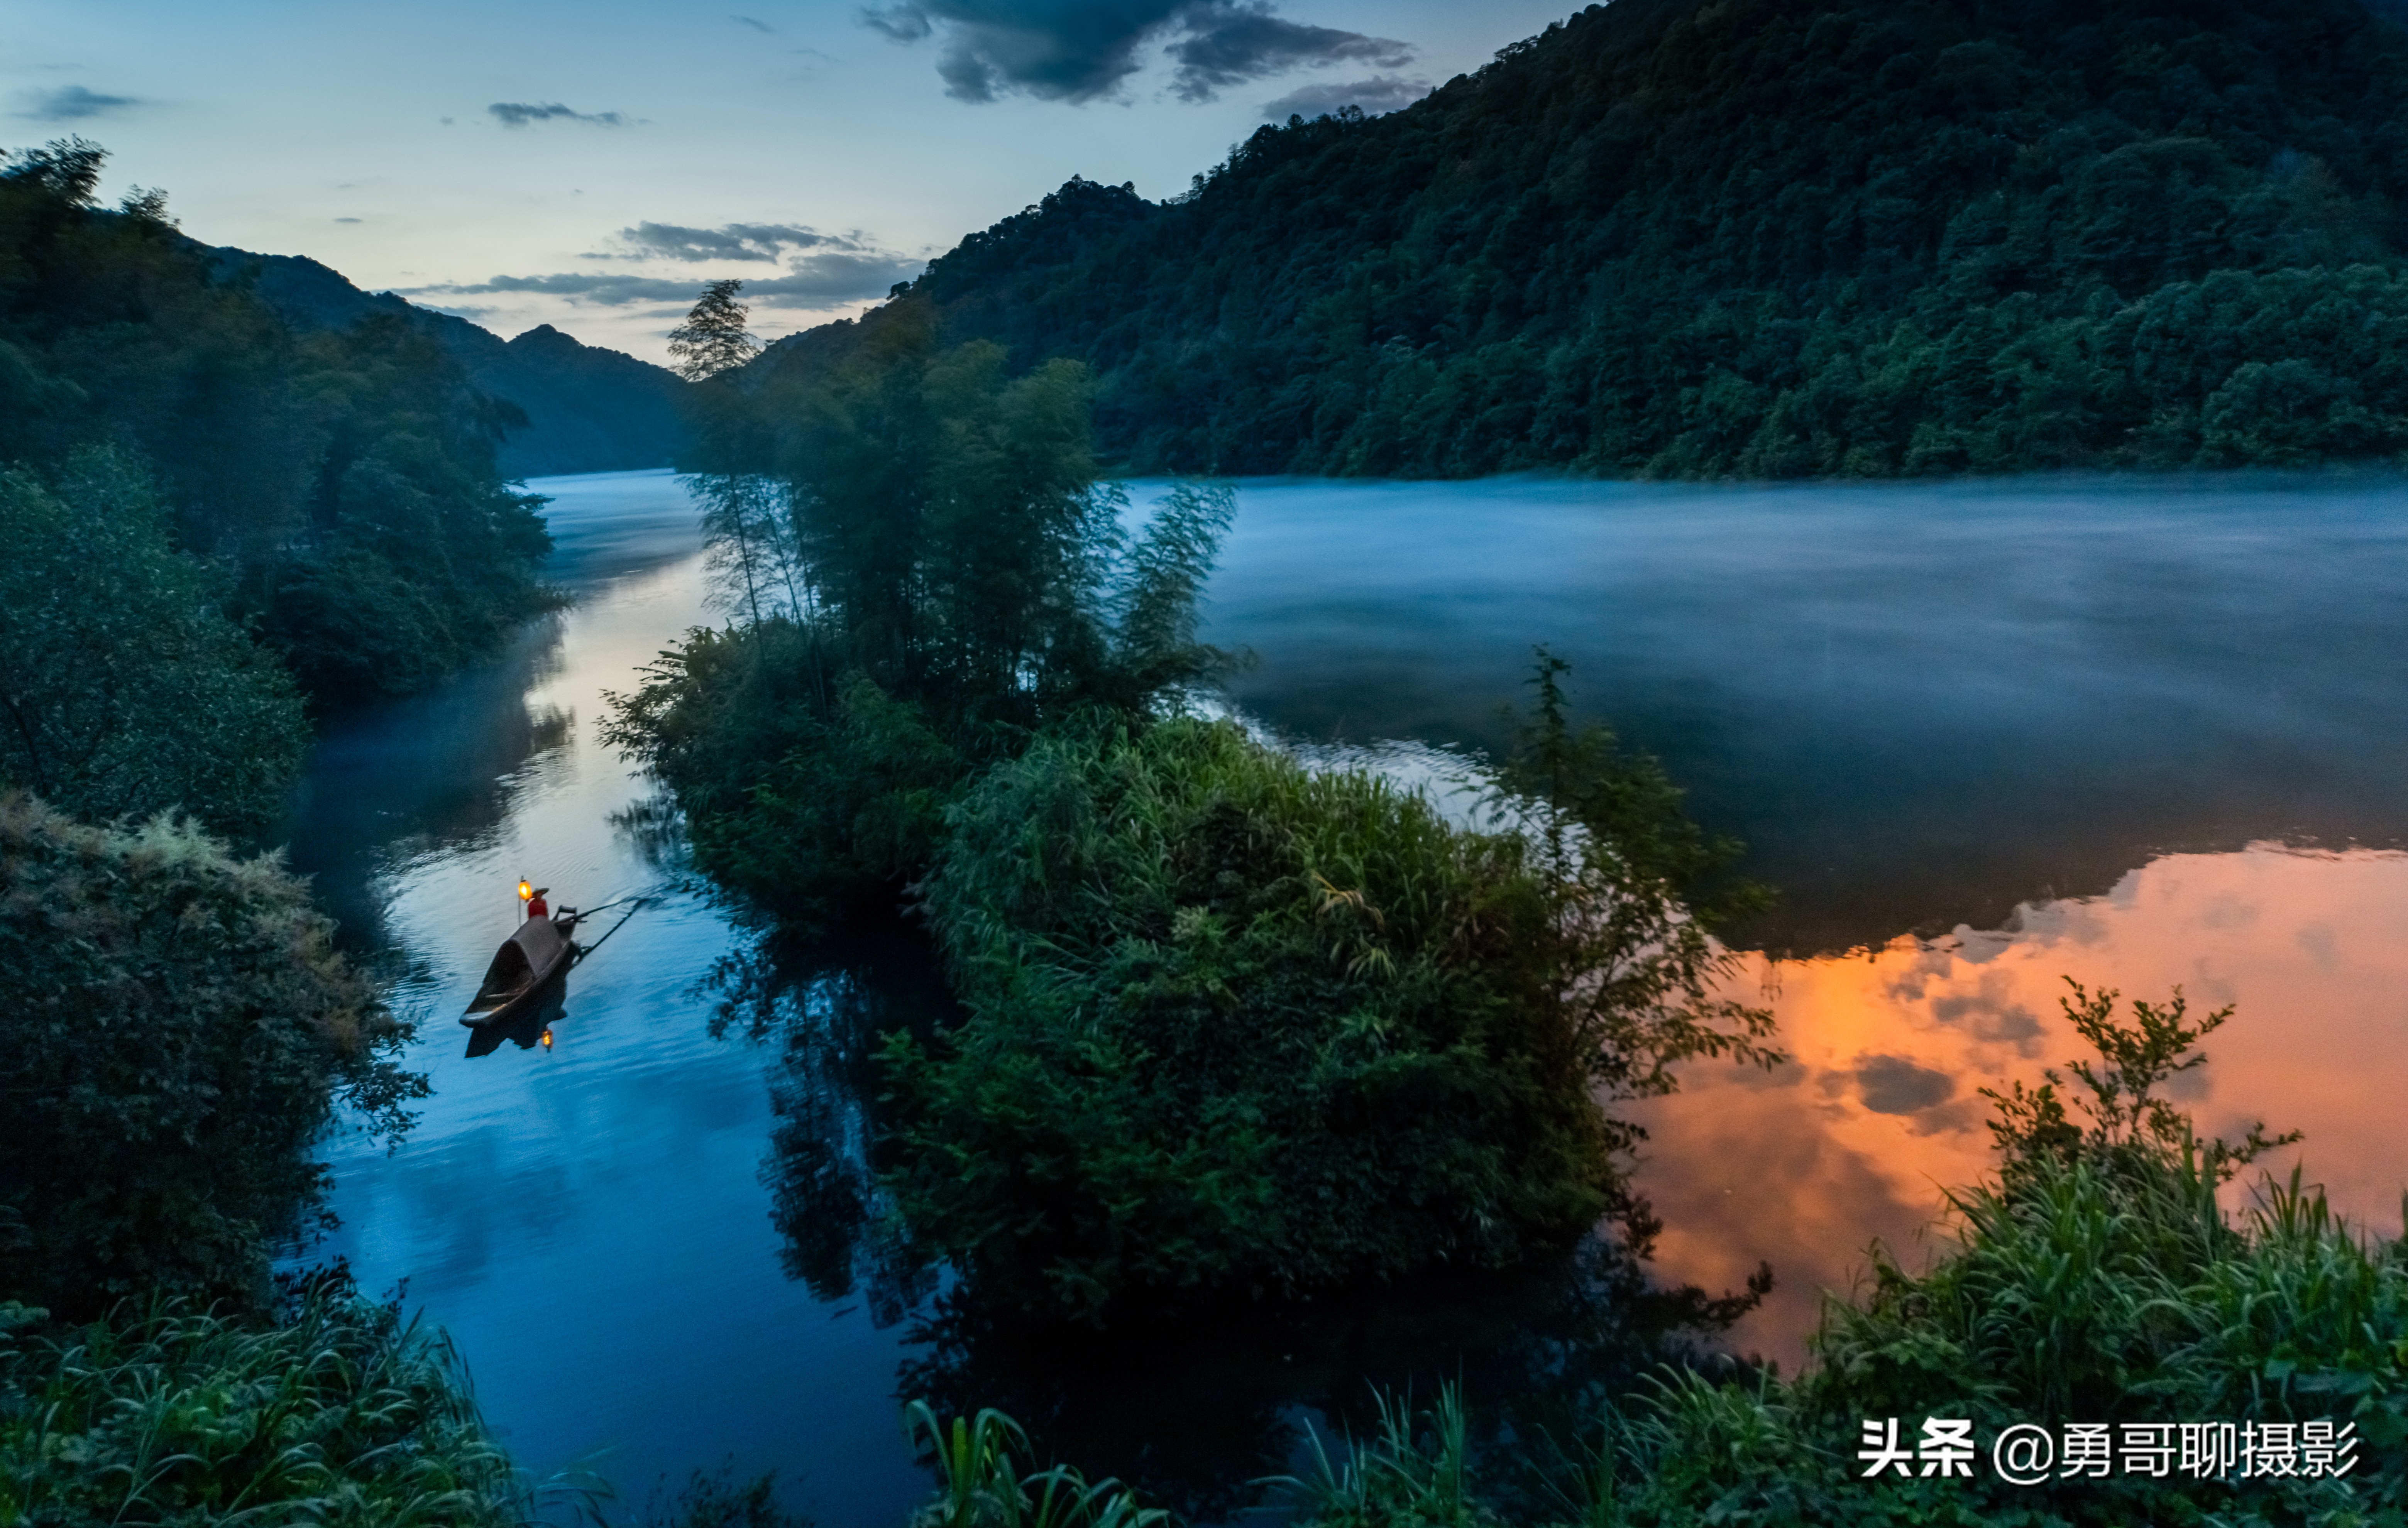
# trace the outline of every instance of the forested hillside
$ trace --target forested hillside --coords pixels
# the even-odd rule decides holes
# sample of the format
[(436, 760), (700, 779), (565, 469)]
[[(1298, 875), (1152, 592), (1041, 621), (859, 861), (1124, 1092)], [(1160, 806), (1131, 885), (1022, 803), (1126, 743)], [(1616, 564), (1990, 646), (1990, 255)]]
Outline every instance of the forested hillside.
[(377, 314), (397, 316), (436, 339), (480, 390), (517, 406), (526, 421), (507, 430), (495, 454), (502, 472), (515, 478), (669, 465), (682, 438), (679, 405), (683, 384), (674, 372), (619, 351), (584, 344), (546, 323), (508, 340), (465, 319), (416, 307), (391, 293), (366, 293), (331, 268), (307, 257), (254, 254), (227, 247), (206, 250), (219, 279), (250, 285), (288, 324), (299, 331), (341, 330)]
[[(13, 610), (7, 669), (11, 752), (0, 752), (0, 779), (30, 784), (46, 773), (32, 758), (65, 748), (74, 708), (42, 695), (123, 700), (123, 683), (96, 693), (28, 662), (36, 637), (105, 666), (175, 656), (139, 643), (121, 653), (102, 621), (135, 626), (152, 612), (106, 608), (73, 595), (76, 578), (98, 588), (151, 590), (179, 607), (158, 630), (203, 631), (187, 607), (206, 603), (262, 640), (321, 702), (409, 691), (480, 652), (546, 599), (535, 573), (549, 542), (534, 499), (505, 483), (494, 449), (518, 411), (478, 389), (437, 341), (400, 318), (378, 314), (341, 331), (298, 334), (247, 285), (214, 280), (202, 250), (175, 231), (158, 193), (138, 193), (115, 209), (95, 202), (101, 150), (76, 139), (9, 155), (0, 168), (0, 466), (17, 469), (8, 490), (22, 569), (54, 565), (47, 603)], [(180, 796), (108, 795), (111, 811), (149, 810)], [(121, 731), (139, 719), (94, 714), (92, 726)]]
[[(938, 309), (947, 339), (996, 338), (1019, 368), (1070, 355), (1096, 371), (1100, 445), (1139, 470), (1468, 475), (1539, 465), (1670, 475), (1889, 474), (2099, 464), (2272, 464), (2390, 456), (2408, 446), (2408, 31), (2359, 0), (1620, 0), (1583, 11), (1399, 113), (1266, 126), (1170, 203), (1080, 179), (940, 258), (910, 294)], [(774, 350), (763, 365), (792, 370), (845, 345), (837, 335)]]

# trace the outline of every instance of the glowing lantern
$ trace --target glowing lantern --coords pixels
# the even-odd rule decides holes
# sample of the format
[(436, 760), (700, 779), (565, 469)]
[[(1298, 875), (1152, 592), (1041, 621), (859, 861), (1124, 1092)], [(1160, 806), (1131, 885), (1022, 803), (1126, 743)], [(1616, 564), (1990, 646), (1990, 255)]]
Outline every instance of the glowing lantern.
[(541, 1033), (541, 1043), (548, 1051), (552, 1046), (552, 1034), (551, 1029), (548, 1025)]
[(518, 885), (518, 896), (523, 903), (529, 901), (533, 894), (533, 889), (528, 881), (523, 878)]

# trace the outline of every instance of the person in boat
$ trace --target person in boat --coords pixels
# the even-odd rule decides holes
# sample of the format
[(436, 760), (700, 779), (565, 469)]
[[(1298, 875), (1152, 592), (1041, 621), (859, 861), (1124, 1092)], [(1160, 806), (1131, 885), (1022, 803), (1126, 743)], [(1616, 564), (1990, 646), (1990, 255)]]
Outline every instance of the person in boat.
[(549, 888), (536, 888), (526, 905), (526, 915), (529, 920), (550, 917), (550, 909), (546, 898)]

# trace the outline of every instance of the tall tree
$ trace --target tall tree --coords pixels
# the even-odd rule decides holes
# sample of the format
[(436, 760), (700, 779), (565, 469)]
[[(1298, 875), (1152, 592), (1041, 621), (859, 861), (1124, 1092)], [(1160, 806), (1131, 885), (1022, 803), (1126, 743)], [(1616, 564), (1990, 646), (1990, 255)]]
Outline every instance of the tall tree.
[(756, 628), (763, 619), (763, 591), (790, 572), (791, 524), (782, 524), (778, 499), (755, 476), (757, 451), (748, 449), (755, 418), (749, 400), (736, 388), (733, 374), (761, 351), (760, 342), (749, 332), (749, 308), (736, 297), (742, 281), (733, 278), (710, 281), (682, 324), (671, 332), (668, 348), (678, 371), (692, 385), (683, 405), (691, 439), (683, 464), (691, 468), (686, 486), (701, 509), (706, 544), (721, 574), (741, 589), (744, 609)]
[(670, 333), (668, 349), (677, 371), (690, 382), (705, 381), (742, 365), (760, 352), (761, 345), (748, 329), (749, 308), (736, 297), (743, 282), (730, 278), (710, 282), (684, 323)]

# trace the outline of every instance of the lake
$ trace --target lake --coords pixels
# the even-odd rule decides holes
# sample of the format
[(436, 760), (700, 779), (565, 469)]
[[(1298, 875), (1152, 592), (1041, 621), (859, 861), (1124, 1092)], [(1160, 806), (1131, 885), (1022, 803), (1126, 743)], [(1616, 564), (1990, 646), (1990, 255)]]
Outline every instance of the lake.
[[(1205, 638), (1253, 653), (1232, 702), (1312, 758), (1425, 771), (1497, 741), (1538, 642), (1570, 660), (1580, 708), (1665, 760), (1706, 825), (1746, 841), (1742, 871), (1780, 891), (1777, 910), (1745, 930), (1735, 990), (1775, 1009), (1792, 1062), (1770, 1074), (1702, 1069), (1642, 1113), (1654, 1133), (1639, 1178), (1666, 1221), (1658, 1268), (1719, 1289), (1770, 1260), (1777, 1290), (1731, 1340), (1794, 1364), (1822, 1287), (1843, 1287), (1874, 1236), (1913, 1256), (1944, 1186), (1981, 1172), (1987, 1142), (1979, 1092), (2075, 1053), (2055, 1002), (2064, 978), (2238, 1010), (2184, 1093), (2205, 1125), (2305, 1126), (2300, 1159), (2351, 1212), (2395, 1223), (2408, 1160), (2383, 1103), (2408, 1083), (2407, 694), (2393, 678), (2408, 624), (2408, 486), (2394, 478), (2265, 477), (1795, 488), (1661, 486), (1512, 478), (1464, 484), (1250, 481), (1208, 604)], [(410, 1059), (436, 1085), (416, 1131), (390, 1154), (335, 1141), (338, 1251), (373, 1292), (395, 1287), (458, 1340), (488, 1414), (531, 1469), (595, 1468), (638, 1503), (656, 1478), (728, 1458), (747, 1473), (772, 1467), (825, 1528), (890, 1528), (926, 1488), (897, 1427), (898, 1394), (963, 1390), (1042, 1413), (1075, 1462), (1199, 1486), (1181, 1505), (1212, 1513), (1362, 1379), (1465, 1376), (1477, 1402), (1515, 1385), (1516, 1339), (1563, 1314), (1488, 1292), (1423, 1291), (1416, 1309), (1326, 1311), (1242, 1343), (1152, 1334), (1136, 1352), (1014, 1351), (1011, 1333), (923, 1330), (939, 1281), (893, 1267), (833, 1216), (869, 1126), (860, 1047), (879, 1026), (943, 1003), (912, 949), (778, 951), (682, 880), (656, 802), (595, 735), (605, 698), (710, 609), (690, 507), (666, 472), (543, 480), (569, 610), (530, 626), (500, 660), (432, 693), (330, 722), (294, 810), (291, 853), (423, 1026)], [(512, 920), (522, 873), (572, 904), (656, 894), (577, 972), (549, 1027), (473, 1057), (454, 1017)]]

